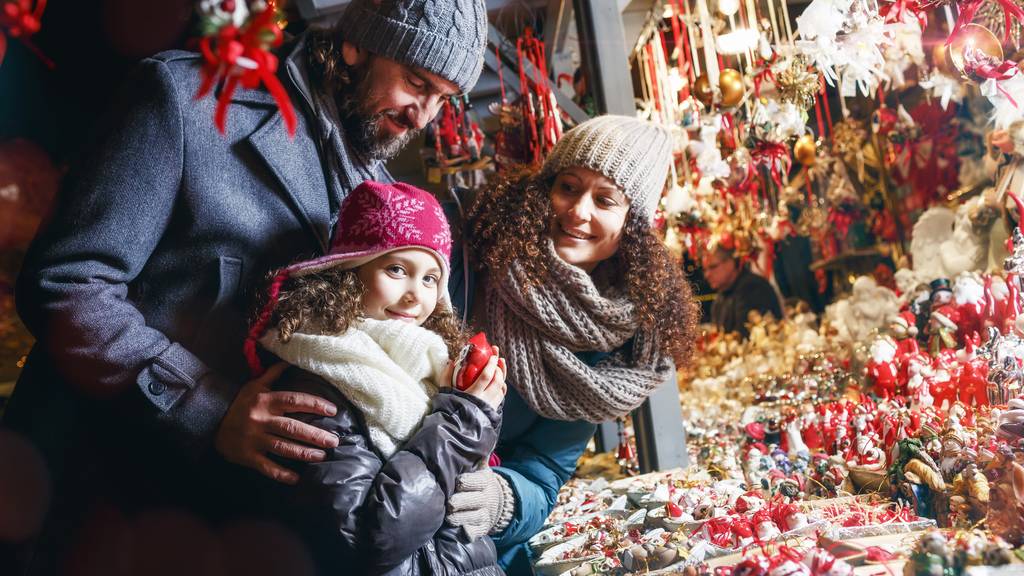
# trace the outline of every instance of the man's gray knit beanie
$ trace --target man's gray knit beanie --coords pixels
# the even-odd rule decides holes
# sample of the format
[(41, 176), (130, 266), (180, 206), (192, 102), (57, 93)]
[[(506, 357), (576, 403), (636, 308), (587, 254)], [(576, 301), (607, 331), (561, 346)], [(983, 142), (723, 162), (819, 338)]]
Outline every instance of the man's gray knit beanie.
[(591, 119), (566, 132), (549, 153), (540, 173), (546, 178), (570, 167), (583, 167), (599, 172), (616, 183), (630, 200), (634, 213), (649, 223), (653, 220), (669, 172), (674, 144), (673, 136), (666, 127), (628, 116), (606, 115)]
[(347, 7), (339, 23), (344, 39), (365, 50), (407, 65), (423, 68), (456, 84), (465, 93), (476, 84), (482, 69), (484, 52), (487, 44), (487, 11), (483, 0), (354, 0)]

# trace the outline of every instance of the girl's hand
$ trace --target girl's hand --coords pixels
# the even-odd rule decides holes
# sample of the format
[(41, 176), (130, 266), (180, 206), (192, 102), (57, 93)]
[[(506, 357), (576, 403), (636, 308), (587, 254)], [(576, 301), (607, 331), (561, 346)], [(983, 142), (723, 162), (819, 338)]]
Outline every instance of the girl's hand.
[(465, 392), (481, 399), (496, 410), (499, 408), (505, 396), (507, 388), (505, 383), (506, 367), (504, 359), (499, 357), (499, 351), (496, 346), (492, 346), (494, 354), (489, 360), (474, 382)]

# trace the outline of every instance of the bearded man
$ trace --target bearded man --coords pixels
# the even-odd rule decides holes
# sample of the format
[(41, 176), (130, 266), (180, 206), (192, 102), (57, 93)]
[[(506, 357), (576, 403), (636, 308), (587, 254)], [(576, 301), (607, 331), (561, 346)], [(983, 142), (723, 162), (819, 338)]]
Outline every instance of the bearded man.
[(225, 135), (218, 134), (213, 122), (216, 97), (195, 101), (203, 58), (187, 51), (164, 52), (141, 62), (116, 105), (117, 116), (80, 166), (67, 177), (55, 211), (30, 248), (16, 289), (19, 314), (38, 342), (28, 358), (3, 423), (25, 435), (41, 453), (54, 480), (52, 509), (35, 552), (19, 551), (35, 573), (58, 572), (69, 540), (86, 531), (81, 519), (104, 504), (130, 516), (159, 505), (215, 517), (232, 501), (231, 489), (218, 489), (233, 472), (226, 460), (286, 483), (297, 479), (277, 458), (315, 462), (339, 441), (329, 433), (286, 416), (295, 413), (332, 414), (335, 407), (321, 398), (271, 390), (277, 371), (250, 382), (242, 348), (253, 291), (266, 273), (295, 259), (326, 253), (342, 200), (364, 180), (392, 181), (382, 162), (396, 155), (437, 113), (445, 99), (468, 91), (478, 80), (486, 47), (487, 15), (483, 0), (354, 0), (332, 31), (306, 33), (281, 46), (279, 76), (298, 112), (297, 133), (290, 139), (272, 96), (264, 88), (238, 90), (232, 98)]

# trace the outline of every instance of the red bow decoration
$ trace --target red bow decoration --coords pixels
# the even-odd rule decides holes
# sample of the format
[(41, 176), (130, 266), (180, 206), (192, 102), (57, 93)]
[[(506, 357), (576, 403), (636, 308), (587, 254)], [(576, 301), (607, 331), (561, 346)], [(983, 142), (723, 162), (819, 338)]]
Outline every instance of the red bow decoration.
[(42, 14), (46, 6), (46, 0), (9, 0), (4, 2), (0, 11), (0, 62), (2, 62), (6, 51), (7, 41), (6, 36), (18, 39), (28, 48), (51, 70), (55, 67), (54, 63), (41, 52), (29, 39), (29, 38), (40, 31)]
[(759, 67), (753, 78), (754, 91), (755, 97), (760, 97), (760, 91), (761, 85), (766, 79), (774, 83), (775, 81), (775, 76), (772, 70), (772, 65), (777, 61), (777, 54), (773, 53), (770, 59), (761, 59), (759, 63)]
[(829, 209), (827, 219), (828, 223), (834, 227), (840, 238), (845, 238), (851, 226), (855, 220), (855, 216), (853, 213), (833, 207)]
[(879, 8), (879, 13), (884, 19), (886, 23), (898, 23), (904, 21), (905, 16), (911, 16), (917, 19), (922, 30), (926, 29), (928, 21), (924, 6), (917, 0), (894, 0), (893, 2), (885, 4)]
[(768, 168), (772, 179), (781, 190), (783, 186), (781, 179), (781, 170), (788, 170), (790, 161), (789, 149), (782, 143), (771, 142), (764, 140), (758, 140), (751, 153), (752, 158), (756, 165)]
[(1005, 89), (998, 83), (1011, 78), (1018, 73), (1017, 64), (1010, 60), (1000, 61), (973, 47), (966, 47), (964, 54), (964, 71), (969, 76), (976, 76), (988, 80), (994, 80), (998, 91), (1002, 94), (1017, 108), (1017, 103)]
[(281, 113), (290, 137), (294, 137), (297, 124), (296, 113), (284, 88), (276, 76), (278, 60), (268, 49), (281, 45), (282, 31), (274, 20), (274, 1), (269, 1), (264, 10), (255, 14), (240, 28), (230, 25), (222, 27), (216, 35), (204, 37), (200, 42), (200, 47), (205, 63), (201, 71), (202, 81), (194, 99), (203, 99), (219, 81), (225, 83), (218, 98), (214, 119), (218, 131), (224, 135), (228, 105), (239, 84), (246, 88), (257, 89), (262, 82), (274, 99)]
[[(973, 21), (977, 12), (985, 0), (967, 0), (957, 4), (958, 16), (953, 29), (946, 42), (947, 46), (951, 44), (956, 37), (963, 32), (967, 25)], [(1024, 10), (1011, 0), (996, 0), (1003, 10), (1005, 22), (1004, 43), (1009, 42), (1011, 33), (1013, 19), (1024, 24)]]

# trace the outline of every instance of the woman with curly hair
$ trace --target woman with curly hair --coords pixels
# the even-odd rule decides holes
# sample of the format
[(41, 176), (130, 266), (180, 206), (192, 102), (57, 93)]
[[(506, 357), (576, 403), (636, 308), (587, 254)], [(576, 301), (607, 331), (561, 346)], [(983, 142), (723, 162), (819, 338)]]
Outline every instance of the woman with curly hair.
[(462, 323), (449, 307), (447, 286), (451, 237), (441, 206), (430, 193), (408, 185), (367, 181), (355, 188), (340, 206), (338, 231), (330, 251), (323, 257), (294, 264), (274, 274), (244, 346), (253, 373), (263, 373), (257, 343), (291, 366), (275, 383), (275, 389), (321, 396), (338, 407), (330, 416), (298, 414), (294, 417), (332, 433), (339, 443), (310, 462), (294, 463), (290, 486), (255, 476), (271, 515), (295, 528), (310, 547), (320, 574), (448, 574), (499, 575), (495, 548), (489, 539), (471, 539), (457, 528), (444, 525), (445, 502), (452, 494), (456, 478), (486, 462), (496, 443), (505, 388), (503, 363), (495, 353), (465, 392), (446, 387), (454, 368), (450, 360), (466, 341)]
[(492, 535), (508, 574), (530, 574), (527, 540), (539, 531), (598, 424), (626, 415), (673, 375), (675, 366), (687, 362), (693, 349), (698, 311), (679, 264), (652, 233), (651, 224), (671, 163), (672, 136), (665, 128), (629, 117), (604, 116), (587, 121), (569, 132), (556, 144), (539, 172), (512, 175), (482, 192), (463, 215), (449, 208), (449, 217), (462, 243), (453, 254), (452, 301), (472, 326), (485, 331), (507, 356), (509, 387), (497, 452), (502, 465), (461, 475), (449, 504), (449, 523), (463, 526), (471, 536)]

